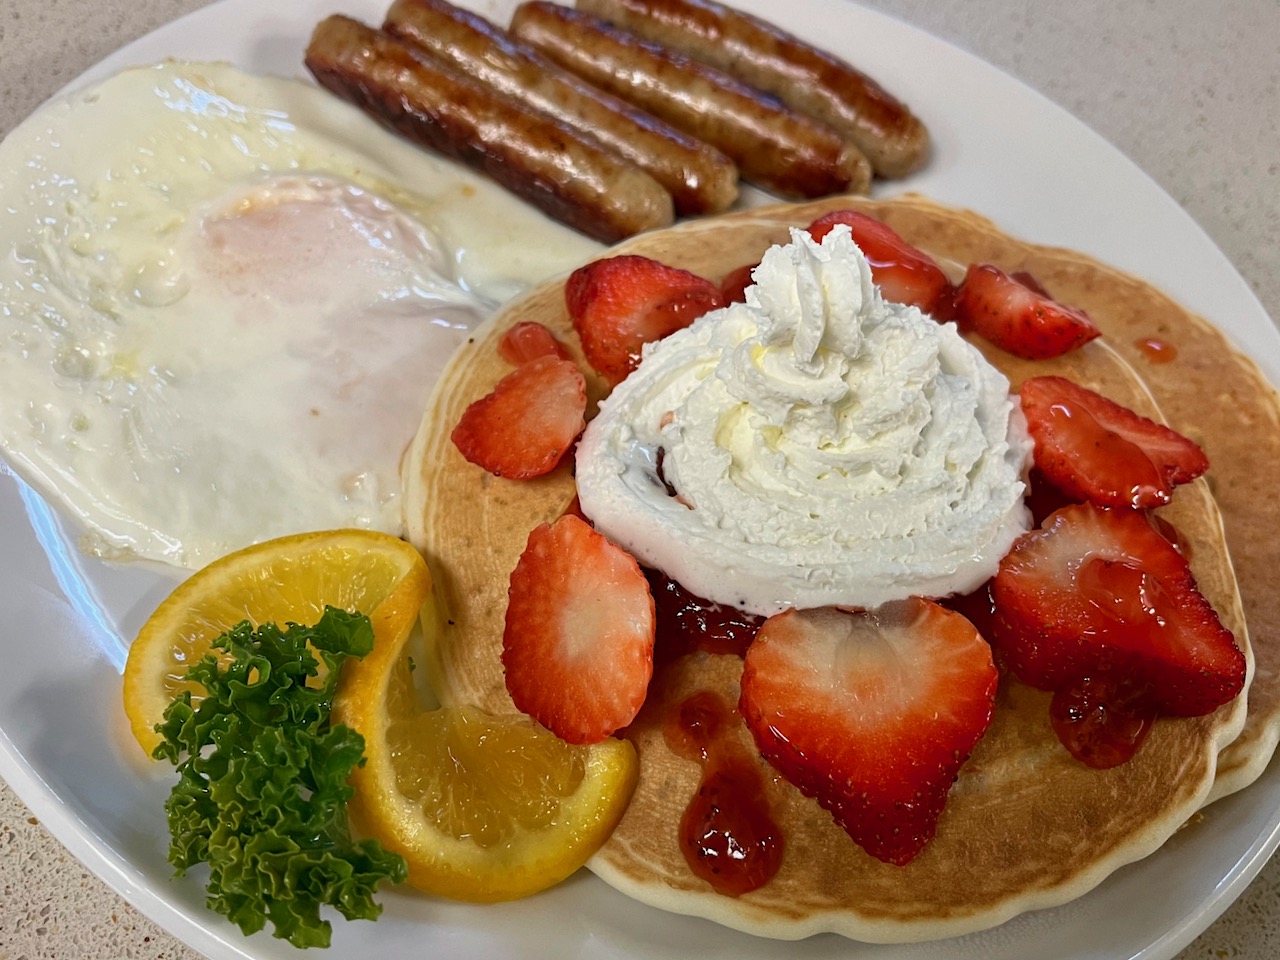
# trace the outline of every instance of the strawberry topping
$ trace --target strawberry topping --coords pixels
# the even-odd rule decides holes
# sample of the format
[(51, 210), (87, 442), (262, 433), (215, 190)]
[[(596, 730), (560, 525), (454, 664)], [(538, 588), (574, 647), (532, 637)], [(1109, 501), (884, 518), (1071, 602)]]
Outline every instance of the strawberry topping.
[[(1024, 274), (1009, 275), (989, 264), (971, 264), (955, 297), (956, 320), (964, 329), (973, 331), (1007, 352), (1028, 359), (1046, 359), (1058, 356), (1082, 345), (1100, 335), (1100, 331), (1086, 312), (1051, 299), (1037, 281)], [(1018, 277), (1027, 277), (1031, 283), (1022, 282)]]
[(754, 283), (752, 273), (760, 263), (756, 263), (746, 264), (731, 271), (723, 277), (720, 283), (720, 290), (725, 305), (737, 302), (745, 302), (745, 290)]
[(634, 559), (575, 515), (565, 514), (553, 524), (543, 524), (531, 531), (527, 545), (510, 578), (502, 657), (507, 688), (516, 707), (570, 743), (596, 743), (632, 721), (643, 703), (652, 673), (655, 623), (654, 605), (645, 576)]
[(1207, 458), (1199, 445), (1166, 426), (1146, 418), (1094, 392), (1059, 376), (1029, 378), (1020, 388), (1020, 400), (1035, 447), (1034, 461), (1041, 475), (1068, 497), (1104, 505), (1149, 508), (1169, 503), (1174, 486), (1197, 478), (1210, 466)]
[(614, 386), (623, 379), (638, 365), (643, 344), (660, 339), (686, 326), (705, 313), (725, 305), (718, 286), (694, 274), (642, 256), (624, 255), (592, 262), (572, 272), (565, 287), (566, 305), (589, 364)]
[(699, 763), (702, 769), (701, 783), (682, 816), (679, 829), (680, 847), (691, 870), (724, 896), (739, 896), (767, 884), (780, 869), (785, 849), (785, 839), (771, 809), (757, 757), (741, 745), (735, 734), (739, 718), (732, 706), (711, 690), (701, 690), (690, 695), (668, 716), (663, 729), (665, 743), (680, 757)]
[(988, 637), (1018, 679), (1041, 689), (1058, 691), (1087, 678), (1118, 680), (1145, 686), (1145, 700), (1161, 713), (1185, 716), (1203, 715), (1235, 697), (1243, 687), (1246, 659), (1197, 586), (1185, 557), (1138, 511), (1075, 504), (1059, 509), (1039, 529), (1021, 536), (1000, 565), (991, 587), (996, 610)]
[(940, 319), (949, 319), (953, 287), (942, 270), (930, 256), (908, 243), (884, 223), (864, 214), (850, 210), (838, 210), (820, 217), (809, 226), (808, 232), (818, 242), (838, 224), (850, 226), (853, 240), (869, 262), (873, 280), (880, 288), (885, 300), (913, 305)]
[(648, 569), (646, 573), (655, 602), (656, 620), (656, 660), (669, 661), (700, 651), (716, 654), (731, 654), (742, 656), (754, 638), (764, 618), (696, 596), (660, 571)]
[(585, 427), (586, 394), (584, 378), (573, 362), (545, 356), (522, 364), (498, 382), (491, 393), (471, 404), (465, 411), (451, 434), (451, 440), (467, 460), (498, 476), (513, 479), (524, 479), (541, 475), (552, 470)]
[(1024, 501), (1032, 515), (1031, 526), (1038, 526), (1051, 514), (1062, 507), (1074, 502), (1079, 502), (1086, 497), (1069, 497), (1058, 487), (1047, 479), (1042, 471), (1033, 464), (1026, 480), (1027, 489)]
[(501, 338), (498, 348), (500, 355), (512, 365), (517, 366), (534, 359), (544, 356), (551, 356), (561, 360), (570, 360), (571, 356), (568, 350), (544, 324), (534, 321), (520, 321), (510, 328)]
[(976, 589), (966, 594), (956, 594), (937, 600), (940, 604), (964, 616), (984, 638), (988, 635), (989, 625), (994, 614), (994, 603), (990, 591), (990, 581), (987, 581)]
[(1033, 292), (1045, 298), (1052, 299), (1052, 297), (1048, 290), (1044, 287), (1034, 275), (1027, 271), (1014, 271), (1009, 276)]
[(856, 843), (884, 862), (902, 865), (913, 859), (933, 836), (948, 793), (959, 770), (990, 722), (998, 677), (990, 649), (967, 619), (930, 601), (915, 599), (887, 604), (868, 614), (831, 608), (786, 611), (767, 620), (746, 654), (740, 708), (762, 754), (786, 779), (825, 808)]
[(1150, 731), (1156, 712), (1146, 696), (1145, 685), (1113, 677), (1086, 677), (1055, 691), (1050, 708), (1052, 726), (1060, 741), (1077, 760), (1097, 769), (1111, 768), (1131, 759)]

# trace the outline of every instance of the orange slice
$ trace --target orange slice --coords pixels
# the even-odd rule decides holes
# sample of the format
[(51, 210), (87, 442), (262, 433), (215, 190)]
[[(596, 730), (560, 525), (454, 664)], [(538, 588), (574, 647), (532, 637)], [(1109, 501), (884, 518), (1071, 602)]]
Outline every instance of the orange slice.
[[(468, 706), (422, 710), (411, 671), (426, 660), (411, 658), (408, 632), (395, 642), (378, 632), (374, 651), (362, 660), (345, 664), (334, 703), (334, 721), (351, 725), (366, 738), (366, 763), (351, 775), (356, 792), (348, 806), (354, 823), (408, 860), (409, 883), (427, 892), (461, 900), (484, 902), (515, 899), (549, 887), (576, 871), (604, 842), (620, 818), (633, 792), (638, 772), (637, 756), (630, 742), (612, 739), (588, 746), (570, 745), (523, 715), (493, 716)], [(429, 600), (421, 617), (425, 632), (439, 629), (434, 601)]]
[(188, 666), (205, 655), (211, 641), (241, 621), (314, 624), (328, 605), (368, 614), (373, 621), (377, 644), (385, 634), (397, 639), (409, 633), (430, 590), (430, 578), (421, 556), (411, 545), (395, 537), (373, 531), (349, 529), (287, 536), (254, 545), (212, 562), (179, 585), (148, 619), (130, 649), (124, 673), (123, 699), (133, 735), (149, 756), (161, 739), (155, 730), (167, 705), (184, 689), (190, 689), (195, 700), (203, 694), (202, 688), (182, 680)]

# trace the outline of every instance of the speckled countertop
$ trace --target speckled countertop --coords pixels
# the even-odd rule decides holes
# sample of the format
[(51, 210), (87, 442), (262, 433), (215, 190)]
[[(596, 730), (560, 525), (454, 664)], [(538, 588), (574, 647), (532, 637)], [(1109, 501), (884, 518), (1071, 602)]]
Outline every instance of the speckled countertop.
[[(926, 0), (863, 0), (867, 5), (899, 17), (971, 51), (1031, 85), (1084, 120), (1148, 171), (1208, 232), (1246, 279), (1273, 318), (1280, 318), (1280, 47), (1280, 4), (1273, 0), (1125, 0), (1080, 0), (1074, 4), (980, 0), (946, 5)], [(6, 786), (0, 783), (0, 960), (122, 960), (126, 958), (191, 959), (198, 956), (136, 912), (62, 848)], [(203, 4), (198, 0), (7, 0), (0, 12), (0, 135), (98, 59), (155, 27)], [(1179, 956), (1179, 960), (1270, 960), (1280, 955), (1280, 861), (1273, 861), (1224, 915)]]

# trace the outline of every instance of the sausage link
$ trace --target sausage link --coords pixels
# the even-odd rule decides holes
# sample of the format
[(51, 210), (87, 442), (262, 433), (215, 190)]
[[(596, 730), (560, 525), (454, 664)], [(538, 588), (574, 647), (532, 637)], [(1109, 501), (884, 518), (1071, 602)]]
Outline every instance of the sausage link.
[(395, 0), (388, 12), (382, 29), (503, 93), (588, 134), (650, 174), (671, 193), (677, 215), (694, 215), (720, 212), (728, 208), (738, 197), (738, 169), (725, 154), (626, 102), (586, 83), (475, 13), (460, 8), (445, 0)]
[(792, 110), (775, 98), (746, 85), (722, 71), (647, 41), (580, 11), (541, 0), (533, 0), (516, 7), (510, 32), (590, 83), (629, 100), (689, 134), (712, 144), (737, 162), (743, 178), (782, 196), (809, 198), (843, 192), (864, 192), (869, 184), (870, 167), (862, 153), (825, 124)]
[(318, 24), (305, 54), (305, 63), (318, 82), (413, 141), (458, 160), (483, 173), (549, 215), (602, 242), (611, 243), (643, 231), (668, 225), (675, 219), (670, 194), (646, 173), (559, 121), (528, 109), (440, 64), (415, 56), (408, 46), (386, 34), (336, 14)]
[(577, 8), (733, 74), (748, 83), (779, 97), (791, 106), (824, 121), (862, 148), (877, 174), (888, 177), (903, 176), (919, 168), (927, 158), (930, 142), (926, 127), (909, 109), (871, 78), (838, 57), (814, 47), (767, 22), (713, 0), (576, 0)]

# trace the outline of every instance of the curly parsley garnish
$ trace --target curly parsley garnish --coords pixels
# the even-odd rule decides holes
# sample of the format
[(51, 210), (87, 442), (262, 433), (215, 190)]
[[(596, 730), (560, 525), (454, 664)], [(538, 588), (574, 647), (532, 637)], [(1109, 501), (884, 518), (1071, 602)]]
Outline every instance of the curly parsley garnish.
[[(341, 663), (350, 656), (363, 657), (373, 648), (373, 630), (367, 617), (328, 607), (315, 627), (239, 624), (211, 644), (231, 655), (220, 660), (212, 652), (189, 668), (187, 679), (204, 687), (207, 695), (194, 706), (189, 692), (171, 702), (156, 730), (165, 738), (153, 754), (175, 764), (180, 777), (165, 805), (172, 839), (168, 857), (179, 875), (202, 861), (210, 864), (207, 905), (251, 934), (271, 921), (275, 935), (298, 947), (329, 946), (332, 926), (320, 917), (320, 906), (331, 905), (348, 919), (375, 919), (382, 910), (372, 896), (381, 881), (403, 882), (408, 871), (404, 860), (374, 840), (352, 840), (345, 806), (353, 791), (346, 781), (353, 767), (363, 763), (364, 737), (345, 725), (330, 725), (330, 711)], [(306, 686), (319, 667), (314, 650), (328, 669), (322, 684)]]

